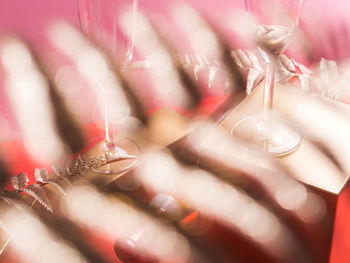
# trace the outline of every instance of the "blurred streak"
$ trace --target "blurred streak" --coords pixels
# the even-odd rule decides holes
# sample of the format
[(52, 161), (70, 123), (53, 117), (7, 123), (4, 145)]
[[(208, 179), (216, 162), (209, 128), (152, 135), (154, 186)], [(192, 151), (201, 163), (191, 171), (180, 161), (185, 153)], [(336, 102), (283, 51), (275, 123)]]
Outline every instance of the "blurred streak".
[[(348, 134), (350, 130), (349, 117), (344, 111), (339, 111), (336, 105), (339, 104), (335, 102), (331, 104), (321, 99), (310, 96), (292, 87), (278, 86), (275, 104), (277, 109), (296, 123), (301, 132), (313, 141), (316, 145), (312, 145), (306, 142), (301, 145), (303, 152), (293, 155), (282, 160), (293, 173), (297, 175), (299, 179), (319, 187), (338, 194), (345, 182), (345, 178), (350, 173), (350, 169), (348, 157), (350, 153), (348, 147), (343, 147), (349, 143), (349, 138)], [(321, 149), (326, 148), (331, 154), (331, 156)], [(305, 163), (305, 156), (309, 157)], [(345, 111), (350, 113), (350, 108)], [(317, 145), (324, 146), (319, 148)]]
[[(195, 106), (199, 104), (200, 100), (203, 95), (199, 89), (199, 84), (195, 81), (199, 79), (197, 78), (193, 79), (193, 78), (187, 68), (189, 65), (182, 62), (183, 58), (178, 55), (177, 49), (178, 45), (183, 46), (183, 43), (177, 43), (174, 48), (174, 42), (181, 42), (179, 41), (174, 41), (173, 35), (177, 35), (180, 40), (180, 37), (177, 33), (172, 31), (172, 37), (169, 36), (168, 32), (170, 25), (163, 17), (159, 16), (151, 16), (147, 17), (150, 21), (152, 28), (154, 32), (157, 36), (167, 52), (172, 62), (173, 66), (173, 70), (177, 71), (178, 76), (179, 74), (179, 79), (191, 98), (191, 106)], [(136, 69), (139, 63), (134, 62), (132, 68)], [(149, 68), (151, 67), (149, 61), (144, 61), (148, 64), (143, 64)], [(198, 56), (197, 55), (198, 61), (201, 61), (202, 57)], [(206, 56), (203, 56), (204, 61)], [(172, 30), (176, 30), (173, 27)], [(185, 54), (185, 57), (189, 54)], [(194, 76), (198, 77), (197, 75)]]
[[(231, 48), (228, 43), (219, 30), (216, 30), (216, 25), (207, 20), (198, 12), (187, 4), (181, 3), (177, 3), (171, 6), (171, 14), (172, 18), (176, 24), (185, 34), (190, 47), (190, 51), (195, 53), (193, 56), (200, 63), (193, 68), (195, 77), (198, 78), (197, 73), (203, 66), (208, 68), (208, 89), (212, 88), (215, 79), (220, 77), (220, 78), (224, 79), (222, 87), (225, 94), (234, 93), (241, 91), (243, 80), (237, 65), (231, 58), (229, 49)], [(178, 43), (178, 47), (180, 53), (184, 53), (184, 43)], [(208, 67), (205, 62), (205, 60), (210, 60), (214, 62)], [(203, 54), (205, 58), (202, 63), (203, 58), (198, 59), (198, 57)], [(185, 58), (185, 65), (188, 64), (188, 59)]]
[(11, 138), (12, 132), (9, 122), (2, 116), (0, 114), (0, 142), (3, 142), (9, 140)]
[(7, 37), (2, 41), (1, 54), (1, 58), (6, 74), (5, 87), (20, 126), (24, 139), (25, 149), (38, 161), (44, 163), (54, 163), (60, 160), (65, 154), (67, 150), (59, 137), (55, 126), (53, 114), (54, 109), (50, 103), (49, 86), (44, 76), (40, 71), (29, 50), (24, 43), (12, 37)]
[(38, 218), (27, 210), (20, 212), (13, 208), (8, 208), (2, 207), (3, 212), (0, 216), (1, 223), (5, 224), (11, 241), (9, 245), (12, 249), (16, 251), (16, 256), (17, 256), (24, 261), (28, 261), (40, 263), (55, 262), (89, 262), (69, 244), (56, 236), (43, 225)]
[(0, 220), (0, 247), (1, 245), (0, 252), (0, 260), (4, 251), (5, 251), (11, 240), (9, 236), (9, 233), (7, 228), (4, 223), (3, 224)]
[(137, 238), (136, 241), (134, 236), (133, 239), (121, 240), (116, 242), (114, 248), (115, 252), (119, 259), (123, 261), (123, 263), (154, 263), (159, 262), (154, 257), (147, 255), (144, 253), (141, 254), (139, 249), (136, 244)]
[(127, 69), (129, 64), (132, 60), (134, 55), (134, 48), (136, 35), (137, 21), (137, 20), (138, 0), (132, 0), (130, 5), (131, 5), (132, 18), (132, 22), (131, 27), (132, 27), (132, 31), (129, 44), (127, 49), (125, 57), (126, 57), (126, 61), (124, 63), (122, 68), (122, 72), (125, 72)]
[(98, 50), (87, 41), (80, 32), (65, 22), (55, 22), (50, 26), (48, 33), (50, 40), (55, 46), (72, 60), (84, 80), (89, 86), (94, 94), (101, 115), (103, 115), (105, 111), (105, 105), (108, 105), (108, 118), (111, 123), (118, 124), (119, 129), (127, 125), (130, 118), (131, 110), (125, 94), (122, 89), (120, 80), (113, 71), (106, 58), (101, 51)]
[(286, 170), (298, 180), (317, 187), (328, 191), (334, 193), (339, 193), (344, 185), (345, 181), (344, 175), (337, 165), (329, 158), (329, 156), (322, 152), (318, 146), (304, 140), (300, 147), (300, 151), (298, 151), (298, 154), (289, 156), (282, 158), (280, 162), (283, 168)]
[[(162, 129), (151, 129), (151, 137), (159, 141), (167, 140), (172, 143), (169, 147), (174, 154), (184, 162), (209, 171), (235, 185), (243, 188), (259, 200), (263, 201), (265, 205), (273, 209), (274, 213), (284, 219), (302, 243), (311, 248), (316, 258), (321, 259), (327, 258), (329, 251), (330, 236), (332, 225), (332, 213), (333, 207), (328, 207), (322, 197), (315, 194), (306, 186), (292, 178), (293, 174), (288, 174), (279, 167), (279, 162), (267, 156), (242, 150), (226, 131), (212, 123), (204, 122), (192, 124), (190, 129), (188, 120), (176, 121), (182, 128), (182, 137), (174, 135), (176, 129), (171, 125), (174, 121), (170, 115), (162, 116), (158, 115), (158, 124)], [(233, 123), (229, 119), (229, 128)], [(187, 135), (183, 135), (184, 131), (187, 131)]]
[(165, 213), (173, 220), (179, 220), (183, 212), (182, 209), (181, 205), (170, 195), (168, 195), (163, 193), (159, 193), (154, 196), (150, 202), (150, 206), (155, 208), (158, 209), (158, 213), (160, 214)]
[(99, 193), (93, 186), (86, 184), (77, 184), (67, 190), (67, 194), (66, 198), (62, 200), (61, 207), (66, 216), (83, 226), (96, 231), (103, 233), (108, 240), (127, 240), (131, 239), (136, 242), (139, 250), (154, 256), (160, 261), (183, 262), (187, 262), (190, 252), (190, 247), (188, 241), (174, 229), (172, 227), (160, 224), (153, 220), (151, 218), (120, 200), (116, 199), (111, 200)]
[[(3, 202), (9, 202), (7, 198), (3, 196), (4, 194), (4, 189), (8, 179), (9, 175), (6, 167), (2, 160), (0, 160), (0, 200)], [(0, 257), (4, 251), (9, 243), (10, 241), (10, 239), (7, 235), (7, 237), (3, 237), (3, 233), (0, 233)], [(5, 232), (6, 234), (7, 229), (3, 224), (2, 226), (0, 222), (0, 228), (1, 232)]]
[[(69, 64), (61, 65), (51, 73), (53, 83), (57, 87), (58, 91), (64, 98), (67, 106), (71, 111), (79, 122), (83, 125), (92, 121), (96, 121), (99, 111), (98, 106), (91, 107), (91, 105), (96, 105), (95, 101), (96, 99), (93, 94), (89, 89), (84, 81), (75, 65)], [(76, 102), (79, 100), (79, 103)]]
[(93, 27), (92, 24), (92, 19), (93, 15), (91, 13), (92, 5), (86, 0), (78, 0), (77, 2), (79, 21), (80, 25), (80, 29), (84, 32), (91, 33)]
[(213, 21), (218, 28), (218, 30), (225, 39), (230, 47), (233, 49), (242, 48), (246, 48), (250, 49), (255, 47), (256, 23), (257, 23), (256, 18), (250, 13), (245, 10), (241, 9), (226, 8), (220, 12), (213, 13)]
[(10, 241), (9, 237), (5, 242), (0, 250), (0, 257), (8, 245)]
[[(316, 223), (322, 220), (326, 213), (324, 201), (320, 200), (317, 202), (318, 212), (312, 218), (302, 215), (303, 208), (307, 202), (311, 193), (299, 182), (291, 178), (278, 169), (278, 164), (272, 158), (242, 151), (235, 143), (230, 136), (213, 125), (213, 124), (202, 122), (196, 124), (196, 128), (189, 133), (186, 144), (197, 152), (200, 158), (206, 156), (212, 159), (212, 165), (224, 167), (228, 165), (237, 170), (237, 174), (231, 174), (232, 180), (234, 176), (239, 177), (241, 172), (246, 172), (245, 176), (253, 177), (262, 184), (277, 202), (280, 205), (285, 209), (296, 212), (302, 221), (309, 223)], [(245, 160), (250, 160), (250, 163), (254, 163), (254, 166), (269, 168), (270, 175), (266, 174), (267, 170), (262, 169), (254, 171), (252, 166), (245, 162)], [(210, 169), (215, 170), (215, 166)]]
[[(345, 170), (346, 165), (345, 161), (348, 155), (338, 153), (348, 150), (340, 145), (348, 140), (344, 136), (344, 141), (339, 140), (343, 137), (338, 136), (338, 129), (333, 129), (333, 127), (341, 127), (346, 129), (347, 125), (345, 120), (346, 116), (341, 117), (342, 121), (332, 126), (325, 124), (323, 116), (321, 117), (322, 112), (328, 116), (332, 122), (337, 122), (338, 116), (332, 109), (328, 109), (324, 103), (320, 100), (308, 95), (304, 92), (290, 85), (281, 85), (277, 84), (275, 91), (276, 95), (274, 101), (275, 111), (281, 115), (282, 120), (286, 121), (289, 126), (297, 130), (306, 137), (303, 144), (302, 142), (298, 151), (283, 158), (277, 159), (279, 165), (292, 176), (303, 182), (334, 193), (338, 193), (344, 185), (346, 179), (341, 170)], [(263, 92), (262, 86), (258, 86), (248, 98), (244, 101), (229, 115), (221, 122), (220, 126), (229, 132), (232, 127), (232, 123), (247, 116), (261, 113), (261, 99)], [(244, 160), (250, 164), (254, 164), (250, 156), (244, 155), (243, 150), (241, 156), (235, 155), (237, 159)], [(330, 159), (328, 154), (317, 145), (325, 145), (334, 156), (340, 160)], [(319, 110), (310, 110), (313, 105), (320, 105)], [(306, 118), (310, 113), (311, 119), (318, 120), (312, 123)], [(326, 144), (332, 143), (330, 147), (334, 147), (337, 152), (333, 152)], [(333, 141), (329, 141), (329, 138), (336, 138), (337, 145), (333, 144)], [(324, 136), (328, 130), (332, 130), (332, 135)], [(267, 168), (271, 168), (263, 163), (257, 165)], [(340, 168), (337, 163), (344, 165), (344, 169)], [(325, 133), (319, 127), (325, 126)], [(315, 144), (311, 143), (310, 139), (313, 141), (318, 140)], [(322, 138), (320, 141), (316, 138)], [(297, 111), (298, 107), (301, 110)]]
[[(193, 73), (196, 80), (198, 80), (198, 72), (208, 67), (208, 79), (207, 84), (209, 89), (211, 88), (219, 70), (222, 70), (220, 61), (221, 55), (221, 50), (216, 36), (201, 19), (198, 13), (193, 10), (189, 6), (183, 5), (177, 3), (177, 5), (172, 6), (171, 15), (177, 25), (185, 34), (191, 50), (190, 52), (196, 52), (193, 54), (184, 54), (184, 63), (187, 67), (194, 63)], [(184, 50), (186, 50), (185, 44), (177, 43), (180, 53), (185, 53)], [(209, 62), (209, 59), (213, 61), (211, 66)]]
[[(275, 160), (266, 155), (260, 155), (242, 151), (237, 142), (212, 123), (203, 122), (190, 125), (188, 120), (170, 118), (149, 129), (151, 138), (162, 144), (173, 143), (170, 147), (172, 151), (192, 165), (207, 170), (193, 169), (183, 166), (170, 155), (162, 152), (145, 156), (144, 161), (131, 174), (127, 174), (115, 183), (125, 191), (137, 191), (142, 185), (153, 195), (148, 204), (184, 228), (187, 220), (202, 214), (211, 218), (236, 233), (239, 240), (248, 240), (282, 262), (288, 258), (298, 262), (309, 259), (301, 246), (314, 246), (313, 241), (325, 242), (324, 233), (331, 232), (330, 226), (323, 222), (328, 219), (328, 211), (324, 200), (304, 185), (291, 177), (334, 193), (340, 193), (350, 171), (349, 157), (350, 151), (344, 145), (350, 144), (349, 134), (350, 130), (349, 119), (343, 112), (350, 113), (350, 108), (341, 113), (335, 107), (311, 97), (287, 92), (280, 86), (276, 108), (296, 122), (295, 126), (305, 134), (305, 139), (297, 153)], [(61, 208), (67, 219), (76, 222), (79, 227), (102, 233), (108, 240), (116, 241), (115, 250), (119, 257), (125, 247), (150, 255), (149, 261), (188, 262), (192, 253), (189, 241), (173, 227), (156, 221), (120, 199), (106, 197), (93, 186), (77, 183), (69, 188), (61, 200)], [(57, 136), (49, 105), (47, 83), (24, 44), (14, 39), (7, 39), (2, 49), (1, 57), (8, 76), (7, 87), (23, 131), (24, 135), (34, 142), (28, 146), (31, 153), (41, 160), (55, 162), (67, 151)], [(121, 87), (124, 76), (116, 76), (106, 57), (89, 43), (77, 30), (63, 23), (57, 23), (50, 29), (50, 36), (55, 45), (73, 61), (86, 82), (91, 86), (96, 98), (102, 94), (111, 108), (110, 119), (119, 123), (128, 123), (131, 109)], [(134, 63), (129, 69), (148, 67), (158, 97), (167, 104), (187, 107), (191, 102), (182, 84), (172, 55), (144, 16), (140, 14), (139, 40), (136, 44), (136, 49), (147, 61), (140, 66)], [(13, 209), (6, 209), (0, 218), (13, 233), (16, 249), (35, 262), (87, 262), (80, 254), (48, 232), (36, 217), (26, 212), (19, 214)], [(202, 68), (214, 61), (214, 65), (208, 74), (208, 87), (212, 86), (225, 54), (218, 37), (195, 10), (185, 8), (173, 9), (178, 23), (190, 37), (191, 45), (200, 54), (184, 54), (183, 63), (199, 63), (194, 69), (195, 80)], [(339, 78), (339, 69), (334, 61), (321, 60), (315, 83), (306, 83), (306, 90), (316, 88), (324, 95), (339, 98), (339, 93), (328, 86), (346, 86), (348, 77), (340, 80), (341, 84), (335, 83)], [(247, 83), (248, 94), (261, 80), (262, 65), (252, 52), (239, 49), (230, 52), (242, 73), (248, 70)], [(97, 156), (90, 158), (78, 158), (58, 172), (58, 176), (85, 175), (94, 167), (109, 161), (107, 156)], [(299, 66), (294, 60), (282, 54), (276, 63), (281, 67), (281, 82), (298, 75), (295, 72)], [(57, 72), (55, 79), (59, 86), (73, 86), (69, 92), (75, 93), (75, 85), (72, 68), (64, 67)], [(282, 29), (260, 26), (261, 34), (270, 37), (270, 45), (289, 38)], [(46, 170), (35, 170), (35, 177), (40, 184), (52, 183), (61, 194), (65, 192), (60, 185), (48, 177)], [(21, 175), (11, 179), (15, 190), (29, 193), (28, 180)], [(132, 39), (135, 33), (129, 30), (133, 14), (125, 13), (122, 19), (125, 34)], [(179, 222), (189, 206), (195, 212)], [(2, 175), (7, 173), (0, 164), (0, 188), (4, 184)], [(102, 114), (105, 101), (97, 98)], [(134, 182), (122, 181), (127, 175), (129, 179), (132, 174)], [(190, 237), (193, 233), (185, 229), (185, 233)], [(253, 108), (258, 104), (256, 100), (252, 100)], [(34, 91), (28, 92), (27, 87)]]
[(267, 251), (271, 255), (280, 259), (288, 255), (291, 243), (287, 245), (286, 240), (290, 240), (290, 234), (283, 224), (272, 213), (248, 196), (242, 191), (235, 187), (225, 184), (205, 171), (188, 169), (180, 167), (178, 163), (167, 154), (160, 152), (146, 156), (143, 162), (136, 168), (135, 173), (139, 181), (147, 188), (157, 193), (169, 195), (187, 205), (225, 225), (235, 231), (257, 243)]
[[(53, 111), (55, 122), (59, 135), (64, 143), (67, 145), (72, 153), (76, 153), (82, 150), (85, 144), (83, 134), (78, 122), (73, 113), (75, 107), (72, 107), (64, 93), (61, 92), (59, 88), (54, 84), (57, 84), (48, 77), (47, 80), (49, 84), (49, 92), (52, 105), (54, 110)], [(42, 67), (42, 71), (49, 77), (50, 73), (48, 73), (46, 68)]]
[(208, 26), (203, 20), (197, 12), (187, 4), (182, 4), (176, 3), (172, 8), (172, 15), (178, 25), (185, 31), (188, 36), (192, 36), (188, 40), (190, 41), (192, 49), (196, 51), (199, 54), (206, 54), (211, 57), (220, 57), (220, 52), (221, 52), (219, 43), (214, 32), (210, 30)]
[[(147, 18), (143, 14), (139, 13), (137, 14), (138, 20), (138, 25), (136, 31), (135, 51), (147, 61), (150, 65), (150, 67), (147, 72), (151, 80), (154, 94), (158, 100), (166, 105), (169, 105), (186, 108), (192, 106), (193, 102), (190, 97), (184, 86), (182, 85), (180, 75), (176, 72), (174, 63), (167, 49), (158, 37), (156, 32), (149, 23)], [(120, 27), (124, 34), (132, 39), (133, 31), (130, 27), (133, 19), (133, 14), (129, 12), (123, 12), (121, 18), (121, 22)]]
[(0, 195), (4, 190), (4, 188), (6, 184), (9, 177), (9, 175), (8, 171), (4, 162), (0, 159)]

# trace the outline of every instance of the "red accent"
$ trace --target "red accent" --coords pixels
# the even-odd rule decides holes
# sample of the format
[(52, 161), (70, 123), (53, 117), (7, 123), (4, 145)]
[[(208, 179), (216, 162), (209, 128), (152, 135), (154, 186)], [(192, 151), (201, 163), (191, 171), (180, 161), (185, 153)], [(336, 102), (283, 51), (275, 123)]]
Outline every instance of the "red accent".
[(333, 235), (333, 239), (331, 249), (330, 258), (329, 263), (346, 263), (350, 262), (350, 201), (350, 186), (348, 182), (346, 186), (343, 190), (338, 198), (335, 219)]
[(192, 213), (183, 219), (178, 223), (181, 225), (185, 225), (189, 224), (198, 218), (198, 212), (196, 211)]

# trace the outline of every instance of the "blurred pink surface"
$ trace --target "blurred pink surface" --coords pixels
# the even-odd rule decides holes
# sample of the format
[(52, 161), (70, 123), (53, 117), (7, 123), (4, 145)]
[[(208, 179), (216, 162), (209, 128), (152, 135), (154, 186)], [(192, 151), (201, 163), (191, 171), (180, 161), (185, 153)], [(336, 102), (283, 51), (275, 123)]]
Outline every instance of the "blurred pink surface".
[[(45, 47), (46, 43), (44, 35), (45, 27), (46, 23), (51, 19), (56, 17), (65, 19), (71, 23), (78, 26), (77, 10), (75, 1), (69, 0), (62, 1), (44, 0), (35, 0), (31, 1), (19, 0), (5, 0), (0, 2), (0, 37), (8, 32), (15, 32), (34, 44), (41, 47)], [(0, 129), (7, 129), (2, 133), (7, 133), (11, 131), (11, 138), (18, 136), (18, 131), (13, 114), (9, 106), (3, 86), (3, 76), (0, 71)]]
[[(0, 3), (0, 36), (7, 32), (16, 32), (21, 35), (46, 55), (57, 56), (54, 52), (50, 52), (45, 35), (45, 29), (50, 20), (57, 18), (64, 19), (76, 26), (79, 27), (77, 4), (76, 0), (53, 1), (55, 0), (2, 0)], [(344, 33), (350, 26), (350, 20), (348, 17), (348, 11), (350, 7), (350, 2), (346, 0), (331, 1), (327, 0), (307, 0), (303, 11), (301, 26), (305, 28), (312, 40), (313, 44), (320, 47), (319, 50), (314, 50), (315, 56), (313, 60), (317, 61), (319, 57), (323, 56), (329, 59), (336, 57), (341, 57), (348, 56), (350, 39), (344, 39)], [(18, 134), (13, 115), (7, 101), (3, 86), (3, 78), (0, 70), (0, 125), (7, 130), (7, 135), (11, 131), (11, 138), (17, 137)], [(216, 13), (228, 6), (244, 8), (244, 0), (190, 0), (190, 2), (201, 9), (205, 9), (211, 13)], [(140, 0), (139, 5), (140, 9), (162, 12), (172, 1), (156, 0)], [(335, 54), (330, 50), (334, 44), (334, 39), (341, 39), (337, 43), (338, 46), (344, 46), (338, 50), (342, 54)], [(325, 34), (329, 26), (333, 35)], [(294, 0), (281, 0), (286, 2)], [(255, 0), (251, 0), (253, 5)], [(2, 140), (0, 131), (0, 141)]]
[[(28, 39), (38, 45), (42, 44), (45, 26), (50, 19), (57, 18), (62, 18), (68, 21), (74, 25), (79, 26), (77, 6), (77, 2), (73, 0), (56, 1), (52, 0), (4, 0), (0, 2), (0, 34), (7, 30), (12, 30), (24, 35)], [(327, 0), (306, 0), (302, 16), (302, 20), (309, 21), (315, 16), (321, 16), (323, 20), (335, 26), (341, 23), (344, 23), (349, 26), (350, 20), (348, 17), (348, 12), (350, 9), (350, 1), (344, 0), (331, 1)], [(219, 10), (224, 10), (226, 6), (233, 7), (239, 7), (244, 8), (244, 0), (189, 0), (193, 5), (215, 12)], [(141, 9), (148, 9), (160, 11), (165, 8), (173, 1), (155, 0), (139, 0), (139, 5)], [(287, 2), (297, 2), (297, 0), (281, 0)], [(253, 4), (257, 0), (251, 0)]]
[[(77, 4), (75, 0), (0, 0), (0, 36), (6, 32), (16, 32), (24, 37), (36, 46), (43, 49), (47, 48), (47, 42), (45, 36), (45, 28), (47, 24), (51, 19), (58, 18), (64, 19), (76, 26), (79, 27)], [(347, 57), (350, 46), (346, 39), (342, 43), (344, 35), (344, 29), (348, 30), (350, 26), (349, 9), (350, 11), (350, 1), (346, 0), (328, 1), (330, 0), (306, 0), (305, 7), (303, 13), (301, 27), (305, 26), (308, 30), (316, 46), (319, 45), (319, 49), (315, 59), (316, 60), (323, 56), (329, 59), (333, 58), (337, 55), (328, 50), (337, 37), (342, 40), (338, 45), (345, 44), (341, 50)], [(0, 70), (0, 143), (2, 140), (2, 133), (7, 133), (12, 135), (5, 137), (8, 139), (20, 136), (14, 118), (13, 114), (9, 106), (3, 87), (3, 79)], [(203, 8), (218, 12), (227, 6), (244, 7), (244, 0), (191, 0), (192, 3)], [(160, 11), (168, 5), (170, 1), (166, 0), (140, 0), (139, 4), (140, 8), (155, 10)], [(341, 243), (336, 245), (348, 244), (349, 232), (345, 236), (343, 232), (349, 229), (349, 228), (336, 229), (338, 234), (342, 236)], [(332, 262), (342, 262), (344, 254), (338, 253), (333, 253), (331, 258)], [(328, 26), (334, 31), (332, 36), (324, 34)], [(349, 201), (345, 200), (343, 203), (343, 211), (348, 211)], [(345, 223), (349, 220), (344, 215), (343, 219)], [(337, 54), (341, 57), (344, 54)], [(313, 19), (317, 16), (318, 20)]]

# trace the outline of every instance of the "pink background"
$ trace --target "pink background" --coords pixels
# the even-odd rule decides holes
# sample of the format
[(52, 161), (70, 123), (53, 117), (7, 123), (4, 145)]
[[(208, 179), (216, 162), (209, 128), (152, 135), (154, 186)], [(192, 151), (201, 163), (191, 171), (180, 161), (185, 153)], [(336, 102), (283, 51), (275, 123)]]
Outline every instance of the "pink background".
[[(7, 32), (16, 32), (23, 36), (37, 47), (45, 49), (48, 46), (44, 36), (45, 27), (50, 20), (54, 18), (62, 18), (76, 26), (79, 27), (77, 3), (73, 0), (0, 0), (0, 37)], [(302, 18), (310, 23), (313, 15), (319, 19), (307, 28), (312, 37), (313, 45), (318, 48), (314, 50), (317, 55), (314, 59), (317, 60), (322, 56), (330, 59), (338, 57), (349, 57), (350, 41), (345, 33), (350, 27), (350, 20), (349, 16), (350, 6), (350, 0), (338, 0), (334, 1), (326, 0), (306, 0), (306, 3)], [(345, 251), (349, 246), (349, 234), (348, 215), (341, 217), (341, 211), (349, 211), (349, 200), (345, 198), (341, 203), (343, 209), (338, 209), (338, 220), (343, 219), (344, 222), (340, 222), (336, 231), (335, 240), (339, 241), (334, 248), (338, 253), (332, 253), (332, 262), (345, 262), (346, 255)], [(6, 98), (2, 84), (3, 79), (0, 71), (0, 141), (3, 140), (1, 135), (6, 132), (12, 135), (6, 139), (19, 137), (14, 119)], [(227, 5), (243, 7), (243, 0), (238, 1), (232, 0), (191, 0), (194, 4), (217, 11)], [(166, 6), (171, 0), (140, 0), (140, 8), (153, 9), (161, 10), (162, 6)], [(335, 42), (342, 47), (341, 49), (342, 54), (335, 54), (330, 49)], [(324, 32), (330, 27), (333, 34), (331, 37)]]
[[(71, 0), (0, 0), (0, 37), (7, 32), (16, 32), (21, 35), (46, 55), (50, 53), (45, 37), (45, 28), (50, 20), (57, 18), (61, 18), (66, 20), (79, 28), (77, 1)], [(346, 0), (328, 1), (330, 0), (306, 0), (306, 2), (302, 17), (302, 21), (307, 21), (309, 24), (304, 25), (311, 39), (310, 43), (316, 47), (313, 51), (314, 55), (312, 61), (318, 61), (320, 57), (333, 58), (341, 57), (342, 58), (349, 56), (350, 37), (343, 33), (350, 28), (350, 20), (347, 15), (350, 9), (350, 1)], [(2, 135), (1, 129), (6, 129), (8, 135), (11, 130), (11, 138), (18, 136), (12, 112), (9, 108), (2, 84), (2, 76), (0, 71), (0, 142)], [(193, 4), (214, 12), (218, 12), (227, 6), (244, 7), (244, 0), (190, 0)], [(169, 0), (139, 0), (139, 7), (143, 9), (161, 10), (173, 1)], [(333, 54), (332, 47), (336, 41), (341, 54)], [(309, 22), (316, 17), (318, 21)], [(328, 35), (330, 27), (332, 35)], [(252, 4), (258, 0), (251, 0)], [(293, 1), (291, 0), (281, 0), (284, 1)], [(121, 0), (125, 2), (129, 0)]]

